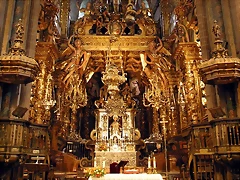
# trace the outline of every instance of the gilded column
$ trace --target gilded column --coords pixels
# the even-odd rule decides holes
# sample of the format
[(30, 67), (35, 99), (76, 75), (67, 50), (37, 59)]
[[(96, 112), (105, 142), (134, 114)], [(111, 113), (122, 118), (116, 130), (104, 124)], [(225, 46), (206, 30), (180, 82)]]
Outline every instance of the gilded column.
[(168, 125), (169, 125), (168, 129), (168, 133), (170, 137), (175, 136), (178, 134), (178, 124), (177, 113), (176, 102), (174, 89), (171, 86), (170, 91), (170, 104), (169, 109), (170, 107), (169, 112), (169, 120)]
[(90, 118), (89, 109), (91, 108), (86, 108), (85, 111), (85, 115), (83, 119), (84, 119), (84, 124), (83, 122), (84, 126), (84, 134), (86, 139), (89, 139), (90, 137), (89, 122), (89, 116)]
[(163, 104), (161, 108), (160, 106), (160, 117), (161, 129), (162, 127), (161, 131), (164, 135), (167, 139), (166, 135), (168, 134), (166, 134), (167, 132), (167, 125), (168, 121), (167, 112), (167, 107), (166, 109), (167, 105), (168, 104)]
[(152, 130), (152, 134), (158, 135), (159, 133), (159, 116), (158, 109), (157, 108), (153, 108), (153, 123)]
[(199, 105), (199, 100), (197, 96), (198, 94), (199, 85), (196, 84), (196, 79), (199, 78), (195, 76), (196, 72), (193, 72), (197, 70), (193, 67), (195, 67), (195, 63), (200, 60), (199, 49), (196, 44), (197, 43), (180, 43), (179, 45), (184, 53), (185, 60), (184, 58), (185, 74), (184, 73), (185, 78), (185, 84), (187, 108), (188, 122), (188, 123), (193, 122), (191, 123), (195, 124), (198, 122), (200, 113), (199, 110), (200, 106)]
[(181, 130), (187, 127), (188, 125), (187, 115), (186, 110), (186, 96), (184, 84), (181, 81), (180, 84), (178, 86), (178, 104), (180, 119), (180, 124)]
[(68, 35), (69, 20), (70, 4), (70, 0), (61, 0), (60, 18), (61, 26), (61, 34), (63, 37), (67, 37)]
[(42, 117), (44, 110), (43, 104), (45, 91), (45, 86), (46, 70), (46, 66), (44, 61), (40, 62), (41, 61), (38, 61), (40, 68), (40, 72), (37, 78), (36, 79), (36, 83), (35, 81), (36, 87), (35, 85), (36, 90), (34, 95), (36, 99), (35, 104), (34, 103), (33, 108), (36, 112), (35, 117), (33, 117), (34, 122), (38, 124), (43, 124), (43, 117)]
[(76, 117), (77, 111), (76, 110), (72, 110), (71, 117), (70, 129), (70, 133), (75, 133), (76, 132), (76, 128), (77, 126), (76, 127), (77, 122), (77, 118)]
[(169, 136), (173, 136), (177, 135), (179, 130), (178, 128), (179, 122), (177, 108), (177, 96), (178, 98), (176, 91), (176, 87), (180, 86), (179, 85), (180, 78), (182, 73), (174, 71), (170, 71), (168, 75), (169, 81), (169, 125), (168, 129), (169, 131)]
[(70, 120), (69, 112), (70, 114), (70, 109), (68, 107), (64, 107), (62, 106), (63, 108), (61, 110), (61, 120), (62, 126), (59, 132), (62, 136), (63, 138), (67, 139), (69, 134), (69, 126), (70, 122), (69, 118)]

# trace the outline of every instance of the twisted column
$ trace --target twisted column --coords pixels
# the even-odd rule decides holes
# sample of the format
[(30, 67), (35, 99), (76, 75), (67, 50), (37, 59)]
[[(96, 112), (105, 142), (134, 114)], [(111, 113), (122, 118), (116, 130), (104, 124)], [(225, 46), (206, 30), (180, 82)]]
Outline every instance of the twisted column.
[(196, 124), (198, 121), (199, 117), (200, 103), (200, 99), (198, 98), (198, 94), (200, 86), (197, 83), (199, 77), (196, 77), (196, 74), (199, 74), (194, 71), (198, 70), (193, 67), (195, 67), (195, 63), (201, 59), (199, 53), (199, 49), (196, 44), (197, 43), (180, 43), (180, 47), (181, 47), (184, 54), (185, 60), (184, 59), (185, 73), (185, 87), (186, 95), (187, 109), (188, 123), (193, 122), (191, 123)]

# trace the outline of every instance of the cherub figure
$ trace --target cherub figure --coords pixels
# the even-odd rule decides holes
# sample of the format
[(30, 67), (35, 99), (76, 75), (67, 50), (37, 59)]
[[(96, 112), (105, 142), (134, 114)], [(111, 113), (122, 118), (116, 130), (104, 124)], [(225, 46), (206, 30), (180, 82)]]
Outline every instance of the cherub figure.
[(74, 36), (75, 35), (72, 35), (69, 40), (68, 43), (68, 50), (70, 49), (72, 52), (69, 58), (67, 59), (62, 68), (66, 73), (67, 71), (67, 75), (64, 77), (63, 82), (67, 86), (69, 83), (70, 78), (73, 73), (78, 73), (81, 80), (84, 73), (90, 57), (90, 53), (88, 53), (82, 49), (82, 44), (80, 39), (75, 39), (74, 43), (74, 47), (71, 43), (71, 41)]

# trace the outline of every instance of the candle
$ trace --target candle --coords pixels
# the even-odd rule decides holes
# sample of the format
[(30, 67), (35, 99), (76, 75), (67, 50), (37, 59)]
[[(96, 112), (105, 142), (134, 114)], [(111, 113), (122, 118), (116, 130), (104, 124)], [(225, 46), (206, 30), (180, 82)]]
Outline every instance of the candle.
[(151, 159), (149, 155), (148, 160), (148, 168), (151, 168)]
[(94, 167), (97, 167), (96, 157), (94, 157)]
[(153, 168), (156, 169), (156, 159), (157, 158), (153, 157)]
[(105, 168), (105, 160), (103, 160), (102, 164), (102, 168)]

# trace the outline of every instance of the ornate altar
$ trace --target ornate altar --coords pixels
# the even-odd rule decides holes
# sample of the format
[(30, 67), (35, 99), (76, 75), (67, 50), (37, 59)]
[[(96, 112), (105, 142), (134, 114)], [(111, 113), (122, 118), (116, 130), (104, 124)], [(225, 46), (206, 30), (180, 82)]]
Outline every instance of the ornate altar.
[(97, 116), (96, 127), (97, 127), (96, 131), (95, 161), (95, 166), (102, 166), (102, 164), (109, 166), (113, 162), (118, 162), (121, 160), (129, 160), (128, 166), (136, 166), (136, 154), (134, 141), (135, 137), (134, 115), (134, 111), (131, 109), (127, 109), (125, 115), (121, 116), (114, 115), (109, 117), (105, 109), (98, 109), (96, 112)]

